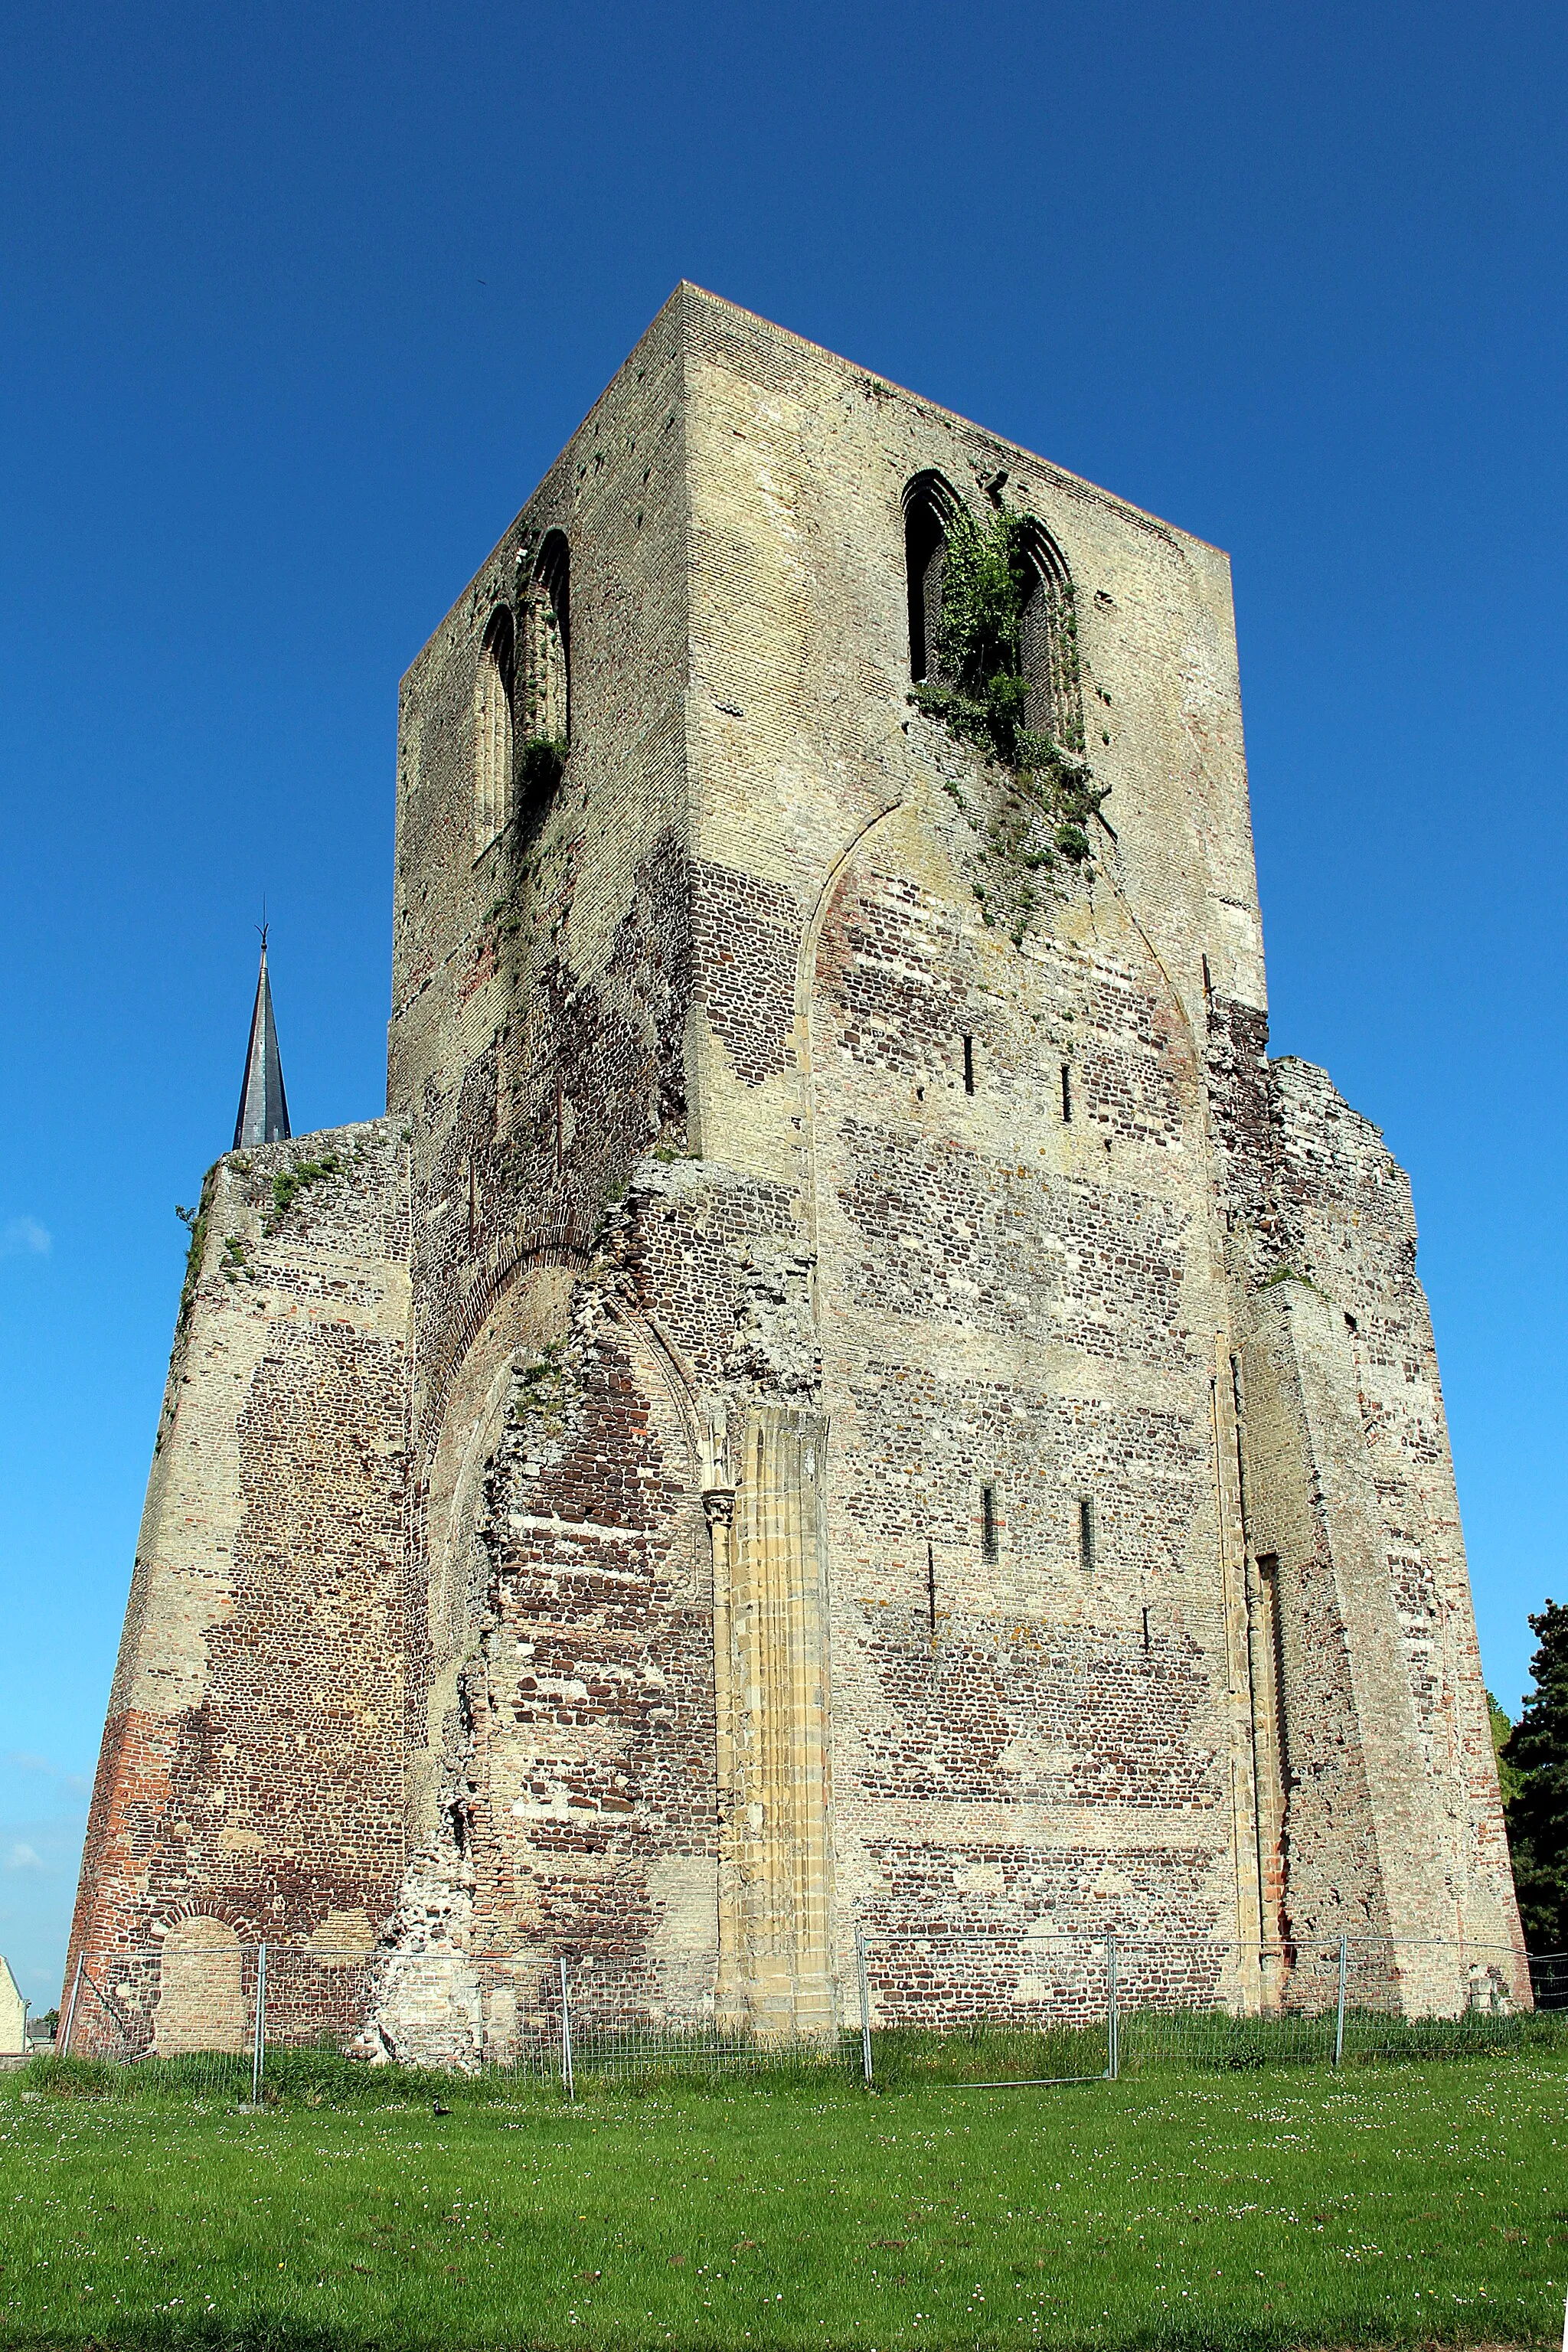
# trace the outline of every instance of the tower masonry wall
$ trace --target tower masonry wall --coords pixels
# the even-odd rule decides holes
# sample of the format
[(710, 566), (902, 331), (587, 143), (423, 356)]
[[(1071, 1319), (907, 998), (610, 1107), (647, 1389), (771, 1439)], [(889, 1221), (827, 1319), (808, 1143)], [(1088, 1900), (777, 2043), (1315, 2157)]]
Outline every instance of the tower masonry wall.
[(79, 2047), (157, 2033), (164, 1942), (194, 1916), (215, 1922), (241, 1946), (272, 1936), (365, 1953), (400, 1885), (408, 1222), (407, 1152), (393, 1122), (378, 1121), (226, 1155), (205, 1179), (164, 1397), (88, 1830), (66, 1981), (79, 1961), (113, 2011), (82, 2011)]
[[(1271, 1063), (1227, 560), (1016, 446), (688, 286), (670, 300), (414, 665), (401, 689), (388, 1119), (346, 1136), (339, 1170), (270, 1214), (272, 1160), (221, 1163), (170, 1394), (186, 1436), (154, 1479), (83, 1884), (89, 1934), (141, 1950), (174, 1898), (300, 1939), (352, 1913), (374, 1943), (363, 2049), (468, 2064), (514, 2050), (519, 2019), (563, 1956), (650, 2011), (817, 2034), (854, 2012), (857, 1934), (895, 1957), (877, 1978), (880, 2017), (1058, 2012), (1060, 1938), (1116, 1931), (1134, 1952), (1128, 1996), (1280, 2001), (1308, 1946), (1350, 1932), (1389, 1937), (1409, 2006), (1451, 2009), (1467, 1997), (1459, 1941), (1496, 1946), (1511, 1998), (1524, 1984), (1442, 1407), (1405, 1179), (1321, 1072)], [(1104, 800), (1081, 858), (1037, 787), (953, 737), (912, 695), (905, 500), (930, 481), (980, 522), (1006, 503), (1053, 552), (1063, 656), (1053, 726), (1081, 742)], [(305, 1660), (339, 1656), (363, 1736), (339, 1770), (331, 1743), (249, 1749), (225, 1723), (217, 1633), (268, 1594), (250, 1693), (321, 1689)], [(247, 1551), (249, 1393), (288, 1348), (304, 1351), (266, 1430), (273, 1534)], [(341, 1394), (354, 1444), (324, 1456), (306, 1398)], [(355, 1859), (328, 1864), (299, 1831), (326, 1807)], [(302, 1303), (331, 1249), (348, 1318)], [(336, 1532), (363, 1545), (351, 1624)], [(225, 1741), (253, 1760), (243, 1796), (227, 1791)], [(166, 1759), (184, 1738), (198, 1761), (176, 1799)], [(279, 1598), (311, 1627), (280, 1646)]]

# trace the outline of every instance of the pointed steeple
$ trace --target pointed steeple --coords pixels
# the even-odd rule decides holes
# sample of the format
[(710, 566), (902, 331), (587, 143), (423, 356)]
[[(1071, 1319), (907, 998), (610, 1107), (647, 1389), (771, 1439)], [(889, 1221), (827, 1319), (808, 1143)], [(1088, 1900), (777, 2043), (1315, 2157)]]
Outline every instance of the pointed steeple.
[(237, 1150), (289, 1138), (290, 1129), (272, 1006), (267, 963), (267, 929), (262, 926), (260, 964), (233, 1149)]

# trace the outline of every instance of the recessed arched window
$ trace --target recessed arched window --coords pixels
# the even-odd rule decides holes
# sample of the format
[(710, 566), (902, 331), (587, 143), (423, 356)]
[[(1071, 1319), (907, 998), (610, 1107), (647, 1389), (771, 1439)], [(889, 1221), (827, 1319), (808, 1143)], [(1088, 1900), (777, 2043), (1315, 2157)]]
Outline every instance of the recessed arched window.
[(942, 572), (948, 527), (957, 503), (956, 493), (940, 474), (928, 471), (916, 476), (907, 487), (903, 499), (910, 677), (916, 684), (936, 677), (939, 632), (942, 613)]
[(485, 631), (476, 686), (475, 850), (482, 853), (503, 829), (509, 818), (513, 767), (513, 702), (515, 670), (515, 632), (511, 612), (504, 604), (494, 611)]
[(1023, 520), (1022, 542), (1032, 579), (1022, 614), (1020, 654), (1022, 672), (1030, 683), (1025, 723), (1066, 751), (1081, 752), (1085, 745), (1075, 603), (1071, 580), (1062, 552), (1046, 528), (1032, 517)]
[(545, 536), (535, 564), (525, 607), (527, 629), (523, 723), (528, 739), (565, 744), (571, 738), (570, 682), (570, 562), (567, 540), (560, 530), (552, 530)]

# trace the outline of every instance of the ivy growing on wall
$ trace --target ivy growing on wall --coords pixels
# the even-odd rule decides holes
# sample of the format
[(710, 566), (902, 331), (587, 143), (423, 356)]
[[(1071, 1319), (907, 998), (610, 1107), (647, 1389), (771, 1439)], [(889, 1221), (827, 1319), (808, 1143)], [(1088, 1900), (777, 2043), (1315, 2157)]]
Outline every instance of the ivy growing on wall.
[(535, 735), (526, 739), (521, 747), (518, 762), (520, 781), (525, 796), (530, 801), (545, 798), (553, 792), (561, 779), (569, 752), (569, 745), (563, 738)]
[(190, 1234), (176, 1322), (176, 1345), (189, 1323), (203, 1265), (216, 1171), (209, 1170), (203, 1181), (198, 1203), (195, 1208), (176, 1205), (175, 1213)]
[[(935, 677), (914, 688), (912, 698), (922, 710), (943, 723), (952, 736), (1011, 771), (1019, 786), (1055, 823), (1054, 848), (1071, 864), (1080, 863), (1091, 854), (1087, 824), (1106, 796), (1081, 754), (1026, 724), (1031, 681), (1022, 667), (1025, 613), (1031, 593), (1045, 593), (1028, 551), (1025, 519), (1003, 504), (988, 522), (980, 521), (959, 507), (947, 523)], [(1061, 600), (1061, 626), (1069, 656), (1076, 663), (1076, 620), (1069, 584), (1055, 591)]]

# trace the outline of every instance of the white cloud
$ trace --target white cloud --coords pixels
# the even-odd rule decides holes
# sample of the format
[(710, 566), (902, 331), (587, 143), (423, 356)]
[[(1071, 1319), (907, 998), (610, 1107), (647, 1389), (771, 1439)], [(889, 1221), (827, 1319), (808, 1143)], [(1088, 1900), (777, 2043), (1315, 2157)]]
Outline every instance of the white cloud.
[(49, 1231), (31, 1216), (23, 1215), (8, 1220), (0, 1230), (0, 1256), (48, 1255), (53, 1243)]
[(0, 1857), (0, 1866), (9, 1870), (41, 1869), (44, 1865), (41, 1858), (30, 1844), (19, 1841), (12, 1843)]
[(58, 1764), (46, 1757), (25, 1751), (6, 1751), (0, 1754), (0, 1769), (8, 1769), (39, 1775), (58, 1784), (73, 1795), (84, 1795), (89, 1792), (92, 1785), (92, 1776)]

